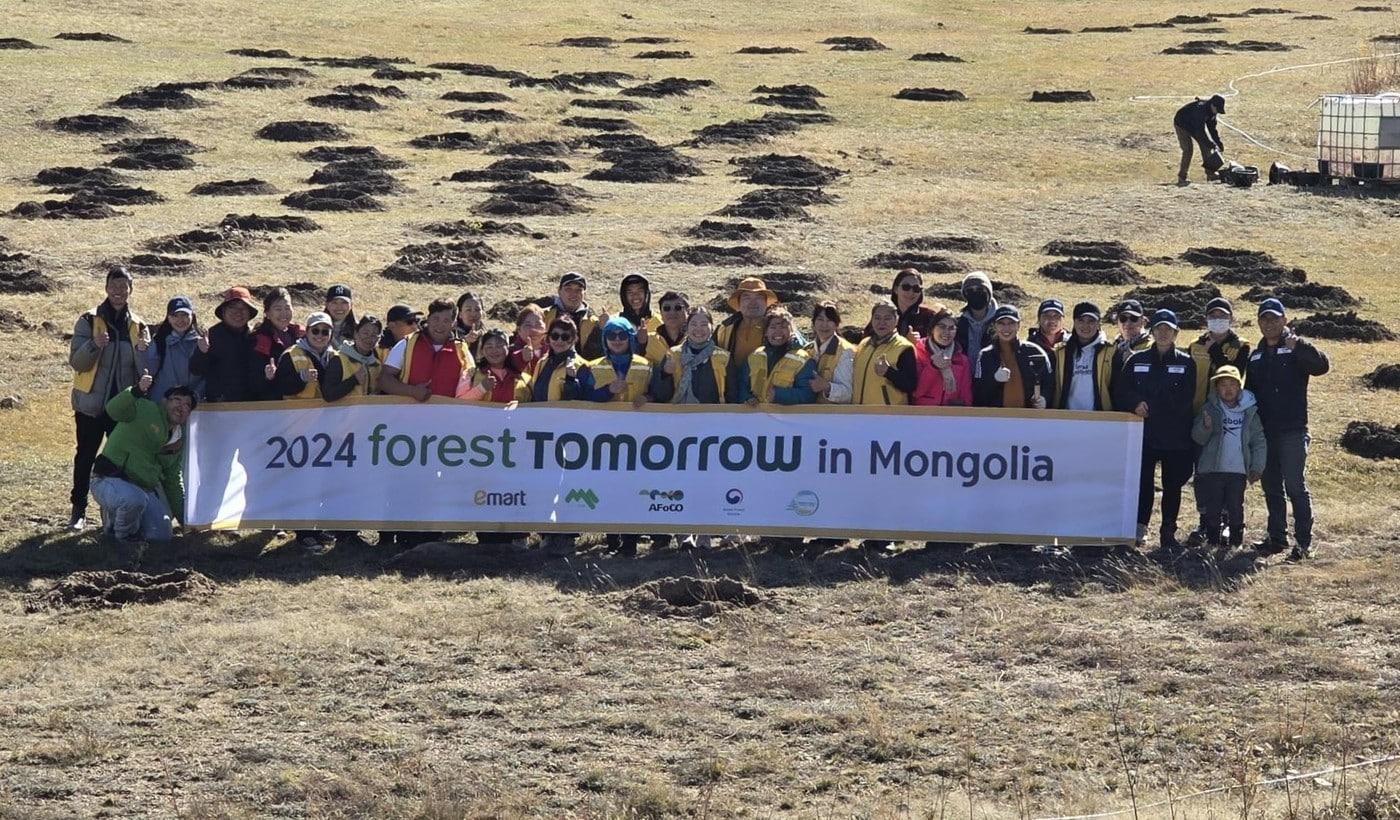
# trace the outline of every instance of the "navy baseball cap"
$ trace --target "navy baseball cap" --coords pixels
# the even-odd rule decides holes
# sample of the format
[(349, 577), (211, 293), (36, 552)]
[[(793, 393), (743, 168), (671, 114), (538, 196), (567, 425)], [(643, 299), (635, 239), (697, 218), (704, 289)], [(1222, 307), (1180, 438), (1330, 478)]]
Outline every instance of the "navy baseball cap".
[(191, 300), (187, 297), (182, 295), (178, 295), (169, 300), (166, 313), (170, 315), (181, 312), (188, 313), (194, 316), (194, 311)]
[(1217, 297), (1212, 299), (1207, 303), (1205, 312), (1207, 315), (1212, 311), (1217, 309), (1222, 310), (1228, 315), (1233, 316), (1232, 306), (1229, 300), (1223, 297)]
[(1144, 310), (1139, 300), (1132, 299), (1122, 301), (1115, 312), (1120, 316), (1124, 315), (1138, 317), (1144, 316)]
[(1098, 306), (1091, 302), (1082, 302), (1075, 305), (1073, 314), (1075, 319), (1087, 316), (1097, 320), (1101, 317), (1101, 312)]
[(1013, 305), (1000, 305), (994, 312), (991, 318), (992, 324), (1002, 319), (1008, 318), (1013, 319), (1019, 322), (1021, 317), (1017, 308)]
[(1284, 306), (1280, 300), (1276, 298), (1271, 298), (1263, 301), (1259, 304), (1258, 311), (1258, 316), (1263, 316), (1269, 314), (1277, 315), (1281, 317), (1285, 315), (1285, 311)]
[(1178, 320), (1177, 316), (1175, 312), (1167, 309), (1159, 309), (1152, 314), (1151, 327), (1155, 329), (1159, 325), (1165, 324), (1174, 329), (1179, 329)]
[(571, 271), (566, 273), (561, 276), (558, 287), (561, 288), (567, 285), (576, 284), (586, 289), (587, 285), (585, 277), (581, 273)]
[(352, 295), (351, 290), (347, 285), (337, 284), (329, 287), (326, 293), (325, 301), (328, 302), (337, 299), (344, 299), (348, 301), (352, 301)]
[(1053, 299), (1047, 299), (1041, 302), (1038, 308), (1037, 315), (1042, 315), (1048, 311), (1052, 310), (1059, 313), (1062, 317), (1065, 313), (1064, 305), (1061, 300)]
[(401, 303), (391, 306), (386, 314), (386, 321), (393, 322), (406, 322), (415, 321), (421, 318), (421, 312), (415, 310), (406, 304)]

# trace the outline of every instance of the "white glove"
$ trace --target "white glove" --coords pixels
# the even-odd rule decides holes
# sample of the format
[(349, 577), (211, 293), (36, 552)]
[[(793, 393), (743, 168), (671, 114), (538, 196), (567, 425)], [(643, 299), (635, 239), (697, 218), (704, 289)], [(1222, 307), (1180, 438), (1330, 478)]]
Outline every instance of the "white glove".
[(1007, 367), (1003, 366), (997, 369), (994, 374), (994, 379), (1000, 383), (1007, 383), (1011, 378), (1011, 372)]

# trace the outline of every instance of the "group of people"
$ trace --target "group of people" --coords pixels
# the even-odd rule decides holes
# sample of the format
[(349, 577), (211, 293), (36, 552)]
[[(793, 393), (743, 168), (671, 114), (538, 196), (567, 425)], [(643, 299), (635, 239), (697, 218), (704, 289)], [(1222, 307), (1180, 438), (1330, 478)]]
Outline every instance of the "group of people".
[[(1231, 302), (1217, 297), (1207, 307), (1207, 332), (1180, 347), (1178, 318), (1170, 309), (1147, 313), (1137, 300), (1121, 301), (1108, 316), (1093, 302), (1080, 302), (1070, 311), (1056, 298), (1043, 301), (1024, 335), (1017, 307), (998, 303), (988, 275), (973, 271), (962, 279), (960, 309), (927, 299), (923, 275), (910, 268), (895, 275), (889, 300), (872, 304), (863, 329), (844, 327), (841, 307), (829, 300), (813, 304), (805, 328), (761, 278), (743, 278), (726, 301), (731, 314), (720, 319), (679, 291), (666, 291), (654, 300), (649, 279), (635, 272), (620, 280), (617, 313), (594, 311), (583, 274), (566, 272), (549, 302), (525, 304), (509, 330), (484, 326), (482, 299), (471, 293), (430, 302), (425, 313), (397, 303), (383, 315), (357, 314), (349, 286), (329, 287), (323, 307), (296, 324), (288, 291), (271, 288), (257, 304), (246, 287), (230, 287), (214, 310), (215, 324), (204, 328), (189, 297), (170, 298), (164, 319), (153, 329), (131, 311), (132, 275), (116, 267), (106, 277), (106, 299), (76, 321), (70, 352), (76, 432), (70, 529), (85, 529), (89, 489), (101, 507), (104, 531), (122, 545), (167, 538), (183, 506), (180, 453), (184, 423), (197, 403), (280, 400), (326, 403), (373, 394), (505, 403), (571, 401), (696, 404), (821, 404), (955, 406), (1133, 412), (1144, 421), (1137, 546), (1146, 545), (1159, 464), (1162, 487), (1160, 543), (1164, 550), (1178, 550), (1177, 523), (1183, 486), (1195, 474), (1199, 524), (1184, 545), (1241, 546), (1245, 486), (1262, 480), (1268, 512), (1268, 534), (1255, 548), (1268, 555), (1287, 549), (1287, 505), (1293, 505), (1295, 560), (1311, 551), (1312, 517), (1306, 482), (1308, 380), (1329, 370), (1327, 356), (1289, 330), (1283, 304), (1270, 298), (1256, 307), (1261, 340), (1253, 347), (1235, 334)], [(335, 543), (330, 532), (298, 533), (311, 550)], [(621, 551), (636, 552), (637, 535), (609, 539)], [(1111, 317), (1118, 336), (1110, 343), (1102, 326)]]

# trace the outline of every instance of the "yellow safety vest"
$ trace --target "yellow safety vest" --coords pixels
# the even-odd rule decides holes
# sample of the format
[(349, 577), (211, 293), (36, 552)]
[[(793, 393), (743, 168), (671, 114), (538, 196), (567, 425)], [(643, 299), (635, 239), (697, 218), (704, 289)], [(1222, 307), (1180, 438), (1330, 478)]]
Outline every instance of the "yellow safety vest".
[[(80, 392), (87, 393), (93, 389), (97, 371), (101, 363), (101, 357), (100, 353), (92, 367), (85, 371), (75, 373), (73, 387)], [(134, 349), (134, 340), (140, 337), (141, 331), (141, 323), (128, 312), (128, 344), (132, 344)], [(92, 334), (94, 338), (107, 331), (108, 325), (102, 317), (95, 312), (91, 314), (92, 324)]]
[[(847, 351), (854, 351), (855, 347), (839, 335), (834, 335), (835, 345), (828, 342), (829, 352), (821, 352), (817, 359), (817, 372), (821, 377), (829, 382), (833, 379), (836, 368), (842, 356)], [(807, 348), (810, 355), (817, 355), (816, 347), (817, 343), (815, 339)], [(829, 403), (829, 399), (822, 393), (817, 392), (817, 403)]]
[[(369, 395), (373, 392), (377, 392), (376, 387), (383, 359), (376, 353), (376, 362), (372, 364), (366, 364), (369, 374), (366, 383), (359, 385), (354, 392), (360, 395)], [(342, 370), (342, 381), (351, 380), (361, 363), (345, 355), (343, 351), (337, 351), (335, 356), (340, 363)]]
[[(717, 347), (711, 354), (710, 362), (718, 394), (719, 403), (725, 403), (728, 368), (730, 357), (729, 352)], [(673, 367), (674, 373), (670, 376), (678, 385), (681, 369), (681, 344), (672, 348), (667, 355), (674, 362)], [(678, 396), (673, 390), (672, 403), (678, 402)]]
[[(656, 329), (648, 327), (647, 345), (643, 355), (654, 368), (661, 366), (673, 347), (660, 333), (660, 327), (659, 323)], [(682, 343), (684, 340), (684, 328), (682, 334)]]
[[(1196, 379), (1193, 406), (1194, 411), (1199, 413), (1207, 397), (1210, 377), (1214, 375), (1209, 349), (1211, 344), (1208, 333), (1191, 343), (1188, 350), (1196, 365)], [(1223, 345), (1222, 351), (1229, 362), (1233, 363), (1239, 356), (1243, 345), (1237, 340), (1230, 340)], [(1242, 381), (1246, 368), (1240, 367)]]
[(875, 374), (874, 367), (880, 355), (884, 355), (891, 368), (895, 367), (899, 358), (905, 350), (913, 350), (913, 344), (896, 332), (885, 344), (875, 345), (873, 337), (867, 337), (855, 349), (852, 405), (909, 405), (909, 398), (905, 392), (897, 389), (884, 377)]
[[(630, 402), (647, 394), (650, 383), (651, 366), (644, 357), (633, 354), (625, 380), (626, 388), (620, 393), (614, 395), (611, 401), (623, 401)], [(604, 357), (588, 363), (594, 378), (595, 389), (607, 388), (617, 377), (611, 361)]]
[[(284, 352), (283, 356), (289, 357), (295, 369), (299, 372), (309, 367), (316, 366), (319, 372), (324, 368), (318, 364), (300, 347), (293, 345)], [(285, 396), (286, 399), (315, 399), (321, 397), (319, 378), (306, 382), (302, 391), (296, 394)]]
[(796, 376), (811, 358), (806, 349), (790, 350), (779, 359), (771, 374), (768, 369), (767, 347), (761, 347), (748, 356), (750, 394), (761, 402), (766, 402), (768, 387), (789, 388), (794, 387)]
[[(566, 365), (562, 364), (554, 369), (549, 378), (546, 395), (546, 401), (562, 401), (562, 388), (564, 384)], [(530, 375), (532, 384), (531, 391), (532, 397), (534, 386), (538, 384), (540, 373), (544, 365), (548, 360), (548, 354), (535, 359)], [(586, 362), (579, 357), (575, 356), (574, 362), (580, 373), (585, 369), (589, 369)]]

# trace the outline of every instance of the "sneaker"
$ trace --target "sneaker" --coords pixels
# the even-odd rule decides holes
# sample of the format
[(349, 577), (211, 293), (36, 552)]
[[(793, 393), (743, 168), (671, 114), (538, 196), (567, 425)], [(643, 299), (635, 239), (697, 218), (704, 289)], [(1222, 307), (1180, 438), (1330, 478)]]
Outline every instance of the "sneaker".
[(1309, 545), (1303, 545), (1299, 544), (1293, 548), (1285, 560), (1289, 563), (1299, 563), (1313, 556)]
[(1207, 535), (1205, 531), (1198, 527), (1189, 533), (1185, 542), (1185, 546), (1192, 548), (1197, 548), (1207, 543)]
[(1189, 179), (1183, 178), (1179, 178), (1175, 184), (1179, 187), (1189, 187), (1190, 183)]
[(71, 516), (66, 528), (69, 532), (80, 532), (84, 530), (86, 526), (85, 508), (73, 507)]
[(1284, 551), (1287, 547), (1286, 541), (1280, 539), (1266, 538), (1265, 540), (1258, 542), (1254, 545), (1255, 552), (1261, 556), (1269, 556), (1277, 554)]

